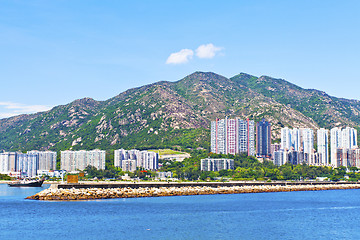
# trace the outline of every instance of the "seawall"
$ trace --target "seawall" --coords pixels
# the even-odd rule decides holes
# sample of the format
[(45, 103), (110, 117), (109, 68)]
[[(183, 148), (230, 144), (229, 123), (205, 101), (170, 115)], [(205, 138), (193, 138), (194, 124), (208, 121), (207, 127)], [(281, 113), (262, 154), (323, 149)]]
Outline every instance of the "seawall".
[(360, 189), (360, 183), (344, 182), (340, 182), (336, 183), (332, 182), (255, 182), (195, 182), (167, 183), (141, 182), (139, 183), (121, 183), (99, 184), (54, 184), (49, 188), (27, 198), (27, 199), (40, 200), (84, 200), (99, 199), (122, 198), (147, 197), (173, 196), (192, 195), (225, 194), (250, 193), (271, 192), (306, 191), (328, 190), (345, 189)]

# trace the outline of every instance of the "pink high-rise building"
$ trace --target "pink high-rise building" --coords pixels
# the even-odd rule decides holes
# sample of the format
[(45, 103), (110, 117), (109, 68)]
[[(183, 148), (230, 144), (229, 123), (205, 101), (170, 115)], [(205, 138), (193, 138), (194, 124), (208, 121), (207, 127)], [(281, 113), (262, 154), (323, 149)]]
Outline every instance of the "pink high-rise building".
[(254, 121), (247, 120), (243, 120), (238, 118), (232, 119), (224, 118), (226, 119), (218, 119), (215, 121), (211, 122), (211, 152), (215, 153), (230, 154), (246, 153), (253, 156), (255, 155), (255, 150)]

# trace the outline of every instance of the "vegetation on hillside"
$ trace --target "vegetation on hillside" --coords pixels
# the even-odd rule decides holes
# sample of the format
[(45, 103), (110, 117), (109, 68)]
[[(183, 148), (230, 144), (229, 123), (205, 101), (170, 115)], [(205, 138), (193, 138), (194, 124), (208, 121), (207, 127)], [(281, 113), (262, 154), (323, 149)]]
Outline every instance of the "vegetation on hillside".
[[(347, 180), (345, 177), (346, 175), (350, 181), (356, 181), (360, 180), (360, 174), (359, 169), (353, 167), (347, 172), (345, 167), (336, 168), (315, 166), (286, 164), (281, 166), (275, 166), (272, 162), (268, 161), (260, 162), (255, 158), (246, 154), (236, 155), (210, 154), (206, 151), (200, 150), (195, 150), (191, 152), (191, 157), (181, 162), (165, 160), (161, 161), (162, 167), (157, 171), (167, 172), (169, 171), (173, 173), (173, 177), (180, 180), (199, 181), (228, 180), (244, 180), (248, 181), (257, 180), (267, 181), (274, 180), (314, 180), (318, 177), (322, 177), (332, 181)], [(106, 170), (98, 170), (94, 167), (88, 166), (85, 170), (87, 173), (87, 178), (108, 179), (118, 179), (126, 173), (133, 178), (138, 178), (144, 180), (148, 180), (153, 179), (156, 175), (156, 171), (151, 171), (138, 168), (134, 173), (128, 172), (123, 172), (120, 168), (116, 168), (107, 163)], [(202, 159), (207, 157), (216, 158), (227, 158), (234, 159), (234, 170), (222, 170), (217, 172), (207, 171), (201, 171), (200, 163)]]
[(52, 150), (57, 151), (71, 149), (75, 150), (84, 149), (88, 150), (97, 148), (111, 151), (118, 148), (157, 149), (169, 148), (182, 150), (189, 149), (210, 149), (210, 136), (209, 132), (210, 122), (216, 118), (233, 117), (248, 118), (258, 121), (264, 118), (272, 122), (273, 140), (279, 139), (279, 129), (284, 126), (291, 127), (306, 127), (315, 129), (319, 127), (347, 126), (354, 127), (360, 125), (360, 101), (335, 98), (316, 90), (303, 89), (284, 80), (263, 76), (258, 78), (244, 73), (229, 79), (214, 73), (196, 72), (181, 80), (174, 82), (160, 82), (128, 90), (106, 101), (97, 101), (90, 98), (80, 99), (66, 105), (55, 107), (49, 111), (30, 115), (26, 115), (0, 120), (0, 150), (12, 151), (43, 150)]

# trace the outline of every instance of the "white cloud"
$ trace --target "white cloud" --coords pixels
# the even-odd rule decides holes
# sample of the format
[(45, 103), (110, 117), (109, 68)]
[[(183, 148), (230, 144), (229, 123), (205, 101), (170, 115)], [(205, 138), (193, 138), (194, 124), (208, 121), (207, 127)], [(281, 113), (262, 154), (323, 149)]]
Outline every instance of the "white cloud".
[(196, 50), (196, 56), (200, 58), (205, 58), (209, 59), (213, 58), (216, 54), (218, 52), (222, 50), (224, 48), (220, 47), (216, 47), (212, 43), (208, 44), (200, 45)]
[(166, 64), (179, 64), (186, 63), (192, 58), (194, 54), (193, 50), (189, 49), (183, 49), (178, 52), (170, 54), (166, 62)]
[(18, 103), (10, 102), (0, 102), (0, 118), (5, 118), (23, 114), (28, 114), (40, 112), (47, 111), (51, 109), (51, 107), (43, 105), (27, 105)]

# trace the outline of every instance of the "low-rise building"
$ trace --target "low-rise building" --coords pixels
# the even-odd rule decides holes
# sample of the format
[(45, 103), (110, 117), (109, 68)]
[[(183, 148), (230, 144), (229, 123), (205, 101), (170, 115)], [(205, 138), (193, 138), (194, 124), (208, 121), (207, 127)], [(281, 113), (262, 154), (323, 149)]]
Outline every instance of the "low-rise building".
[(172, 178), (173, 176), (172, 172), (170, 171), (166, 172), (158, 172), (156, 173), (158, 178), (161, 179)]
[(234, 169), (234, 160), (232, 159), (228, 159), (222, 158), (224, 159), (217, 159), (208, 158), (204, 159), (201, 159), (201, 171), (218, 171), (223, 170)]

